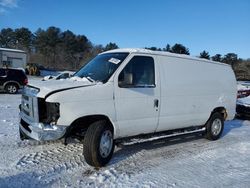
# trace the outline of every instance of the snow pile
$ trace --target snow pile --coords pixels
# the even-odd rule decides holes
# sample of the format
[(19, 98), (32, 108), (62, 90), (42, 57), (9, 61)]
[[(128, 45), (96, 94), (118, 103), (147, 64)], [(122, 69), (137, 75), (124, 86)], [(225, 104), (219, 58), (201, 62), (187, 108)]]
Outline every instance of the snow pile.
[(246, 97), (237, 99), (237, 104), (246, 106), (250, 107), (250, 96)]
[(73, 76), (75, 77), (68, 78), (73, 81), (78, 81), (89, 82), (89, 80), (85, 77), (82, 78), (77, 76)]

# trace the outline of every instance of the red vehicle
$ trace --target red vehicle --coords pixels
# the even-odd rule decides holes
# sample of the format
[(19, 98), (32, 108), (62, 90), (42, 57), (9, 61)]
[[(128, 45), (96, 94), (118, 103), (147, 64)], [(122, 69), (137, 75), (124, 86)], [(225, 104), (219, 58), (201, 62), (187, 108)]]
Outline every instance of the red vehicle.
[(250, 89), (248, 90), (238, 90), (237, 98), (242, 98), (246, 97), (250, 95)]
[(238, 89), (237, 99), (238, 98), (242, 98), (246, 97), (250, 95), (250, 82), (245, 81), (243, 82), (244, 81), (239, 81), (237, 85)]

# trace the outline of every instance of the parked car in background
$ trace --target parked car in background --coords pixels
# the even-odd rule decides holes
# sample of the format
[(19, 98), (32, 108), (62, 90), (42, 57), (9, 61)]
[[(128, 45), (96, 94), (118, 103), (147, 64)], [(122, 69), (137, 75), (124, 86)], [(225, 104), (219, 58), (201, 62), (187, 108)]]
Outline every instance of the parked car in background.
[(24, 88), (22, 87), (28, 83), (28, 79), (26, 75), (24, 70), (23, 69), (11, 68), (0, 68), (0, 90), (1, 90), (5, 91), (10, 94), (14, 94), (18, 92), (19, 89)]
[(238, 81), (237, 83), (237, 87), (238, 91), (237, 98), (241, 98), (246, 97), (250, 95), (250, 82), (244, 81)]
[(75, 72), (71, 71), (64, 71), (60, 73), (56, 76), (49, 75), (44, 77), (42, 80), (43, 81), (51, 80), (55, 80), (66, 79), (72, 77)]
[(250, 82), (246, 81), (238, 81), (237, 83), (237, 87), (238, 91), (237, 96), (236, 113), (237, 117), (241, 118), (245, 118), (250, 119)]
[(236, 110), (237, 116), (249, 119), (250, 117), (250, 96), (246, 97), (237, 99), (237, 103)]

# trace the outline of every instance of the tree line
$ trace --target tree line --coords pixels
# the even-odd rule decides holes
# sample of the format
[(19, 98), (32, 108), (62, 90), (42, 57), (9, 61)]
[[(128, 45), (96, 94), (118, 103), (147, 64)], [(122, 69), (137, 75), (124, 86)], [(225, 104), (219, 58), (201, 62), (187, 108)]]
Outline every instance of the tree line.
[[(46, 29), (39, 28), (35, 32), (31, 32), (28, 28), (23, 27), (15, 29), (9, 28), (3, 28), (0, 32), (0, 47), (5, 48), (9, 48), (20, 49), (26, 51), (28, 56), (28, 63), (42, 65), (42, 66), (57, 69), (61, 69), (76, 70), (87, 62), (99, 53), (105, 51), (119, 48), (117, 44), (111, 42), (105, 45), (106, 46), (93, 44), (85, 35), (77, 35), (69, 30), (63, 31), (59, 28), (52, 26)], [(205, 50), (200, 53), (198, 57), (220, 62), (226, 63), (232, 66), (237, 75), (243, 75), (242, 77), (250, 79), (250, 59), (246, 60), (240, 59), (236, 53), (218, 54), (211, 56), (208, 51)], [(161, 51), (165, 51), (173, 53), (190, 55), (189, 49), (181, 44), (177, 43), (172, 46), (168, 43), (164, 48), (152, 47), (144, 47), (147, 49)]]
[(46, 67), (58, 69), (67, 69), (76, 70), (90, 59), (100, 52), (118, 48), (116, 44), (111, 42), (104, 46), (100, 45), (95, 45), (84, 35), (77, 35), (69, 30), (63, 31), (59, 28), (53, 26), (46, 29), (46, 30), (39, 28), (36, 32), (32, 33), (29, 29), (24, 27), (15, 29), (5, 28), (0, 31), (0, 46), (3, 48), (9, 48), (20, 49), (26, 51), (28, 55), (28, 63), (33, 64), (37, 64), (42, 65)]
[[(209, 52), (205, 50), (203, 50), (199, 55), (198, 57), (214, 61), (225, 63), (231, 65), (236, 75), (237, 79), (242, 80), (250, 80), (250, 59), (244, 60), (240, 58), (237, 57), (239, 56), (235, 53), (228, 53), (224, 55), (220, 54), (215, 54), (214, 56), (210, 56)], [(145, 49), (147, 49), (155, 51), (165, 51), (173, 53), (190, 55), (189, 48), (188, 48), (181, 44), (177, 43), (172, 46), (169, 44), (167, 44), (165, 48), (149, 47), (145, 47)]]
[[(240, 61), (242, 61), (242, 59), (238, 58), (238, 55), (234, 53), (228, 53), (223, 56), (224, 55), (219, 54), (215, 54), (215, 55), (210, 57), (210, 56), (209, 52), (208, 52), (204, 50), (204, 51), (201, 52), (198, 57), (219, 62), (224, 62), (222, 63), (230, 64), (234, 69), (235, 64)], [(172, 46), (169, 45), (171, 44), (167, 44), (165, 48), (149, 47), (150, 48), (146, 47), (145, 49), (149, 49), (155, 51), (165, 51), (173, 53), (190, 55), (189, 49), (183, 45), (177, 43)]]

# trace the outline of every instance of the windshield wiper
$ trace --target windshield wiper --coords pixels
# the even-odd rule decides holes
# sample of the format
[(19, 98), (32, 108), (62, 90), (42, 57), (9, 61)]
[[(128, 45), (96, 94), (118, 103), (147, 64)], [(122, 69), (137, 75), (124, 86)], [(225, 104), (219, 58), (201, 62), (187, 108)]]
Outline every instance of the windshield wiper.
[(91, 82), (95, 82), (95, 80), (88, 76), (86, 78)]

